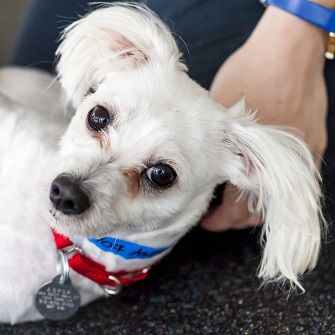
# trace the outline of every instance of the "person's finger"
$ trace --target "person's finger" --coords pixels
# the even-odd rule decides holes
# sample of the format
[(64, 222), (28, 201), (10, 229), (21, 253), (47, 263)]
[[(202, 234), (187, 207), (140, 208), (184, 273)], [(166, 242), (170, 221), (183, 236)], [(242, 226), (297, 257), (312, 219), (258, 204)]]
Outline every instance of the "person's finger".
[(231, 229), (231, 227), (232, 223), (225, 217), (225, 210), (222, 205), (206, 215), (202, 220), (201, 223), (201, 227), (209, 231), (213, 232), (217, 232), (226, 230)]
[(258, 214), (250, 214), (248, 210), (247, 201), (243, 200), (237, 201), (239, 196), (239, 191), (232, 184), (227, 184), (225, 191), (223, 195), (223, 201), (222, 205), (215, 209), (204, 217), (200, 225), (205, 229), (211, 231), (223, 231), (229, 229), (242, 229), (246, 228), (250, 226), (254, 226), (260, 223), (260, 219)]

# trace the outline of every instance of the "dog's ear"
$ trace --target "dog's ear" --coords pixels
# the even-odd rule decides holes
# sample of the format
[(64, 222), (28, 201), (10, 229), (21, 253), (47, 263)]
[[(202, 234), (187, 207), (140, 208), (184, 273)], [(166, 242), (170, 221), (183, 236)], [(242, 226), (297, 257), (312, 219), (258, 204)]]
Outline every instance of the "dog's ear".
[(171, 33), (156, 15), (142, 5), (116, 3), (107, 7), (98, 9), (67, 27), (64, 32), (61, 43), (56, 53), (59, 58), (57, 70), (61, 83), (67, 94), (76, 107), (88, 91), (101, 83), (106, 75), (112, 71), (128, 70), (148, 62), (162, 63), (167, 62), (174, 62), (176, 66), (183, 70), (187, 68), (179, 61), (181, 55)]
[(287, 131), (274, 127), (260, 125), (255, 122), (253, 116), (247, 113), (244, 102), (240, 102), (226, 112), (229, 120), (223, 141), (225, 156), (223, 174), (225, 178), (241, 190), (241, 195), (248, 198), (249, 209), (262, 213), (264, 224), (262, 232), (262, 242), (264, 250), (258, 275), (266, 281), (286, 281), (286, 280), (304, 290), (298, 280), (299, 276), (307, 270), (311, 270), (316, 264), (319, 254), (322, 228), (324, 221), (321, 210), (320, 200), (321, 196), (320, 185), (320, 177), (309, 150), (302, 140)]

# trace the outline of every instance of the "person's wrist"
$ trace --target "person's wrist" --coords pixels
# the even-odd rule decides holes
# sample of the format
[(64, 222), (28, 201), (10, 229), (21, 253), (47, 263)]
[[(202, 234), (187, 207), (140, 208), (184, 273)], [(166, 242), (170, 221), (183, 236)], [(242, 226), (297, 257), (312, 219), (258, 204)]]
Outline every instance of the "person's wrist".
[(323, 60), (325, 51), (327, 44), (327, 33), (321, 29), (293, 15), (273, 6), (269, 6), (262, 17), (252, 34), (246, 43), (246, 47), (254, 46), (267, 48), (269, 53), (273, 52), (278, 54), (278, 56), (285, 56), (288, 52), (293, 57), (295, 54), (299, 59), (300, 56), (305, 59), (310, 57), (317, 60)]
[(312, 2), (316, 3), (322, 6), (327, 7), (331, 9), (334, 9), (335, 11), (335, 0), (312, 0)]

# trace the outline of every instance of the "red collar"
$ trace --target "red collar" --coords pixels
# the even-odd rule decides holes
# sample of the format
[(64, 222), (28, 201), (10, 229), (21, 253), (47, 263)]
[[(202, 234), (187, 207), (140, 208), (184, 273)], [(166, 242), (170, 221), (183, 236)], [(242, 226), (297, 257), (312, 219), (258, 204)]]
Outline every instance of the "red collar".
[(106, 271), (105, 266), (84, 255), (82, 250), (73, 244), (73, 243), (69, 238), (58, 233), (52, 230), (57, 249), (63, 251), (66, 255), (70, 254), (72, 255), (68, 260), (69, 267), (83, 276), (102, 286), (105, 293), (110, 294), (116, 294), (120, 292), (122, 286), (134, 283), (145, 279), (148, 274), (148, 269), (142, 269), (129, 272), (125, 271), (111, 272)]

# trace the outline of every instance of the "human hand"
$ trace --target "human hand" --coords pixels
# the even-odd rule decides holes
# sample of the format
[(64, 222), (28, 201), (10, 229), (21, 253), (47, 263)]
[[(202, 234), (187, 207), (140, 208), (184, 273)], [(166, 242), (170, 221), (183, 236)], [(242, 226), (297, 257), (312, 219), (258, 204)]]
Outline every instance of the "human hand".
[[(297, 128), (297, 134), (303, 138), (313, 152), (316, 162), (320, 166), (323, 153), (326, 147), (327, 140), (326, 123), (327, 99), (325, 82), (323, 77), (324, 53), (326, 46), (326, 34), (319, 29), (301, 20), (274, 7), (269, 7), (247, 42), (224, 63), (218, 72), (212, 84), (210, 92), (215, 100), (226, 107), (230, 106), (245, 95), (247, 107), (257, 111), (256, 117), (260, 123), (264, 124), (286, 126)], [(213, 231), (220, 231), (230, 229), (240, 229), (259, 224), (263, 221), (256, 213), (252, 214), (248, 212), (246, 201), (237, 202), (239, 192), (234, 186), (228, 184), (224, 193), (222, 205), (205, 216), (201, 224), (206, 229)]]

